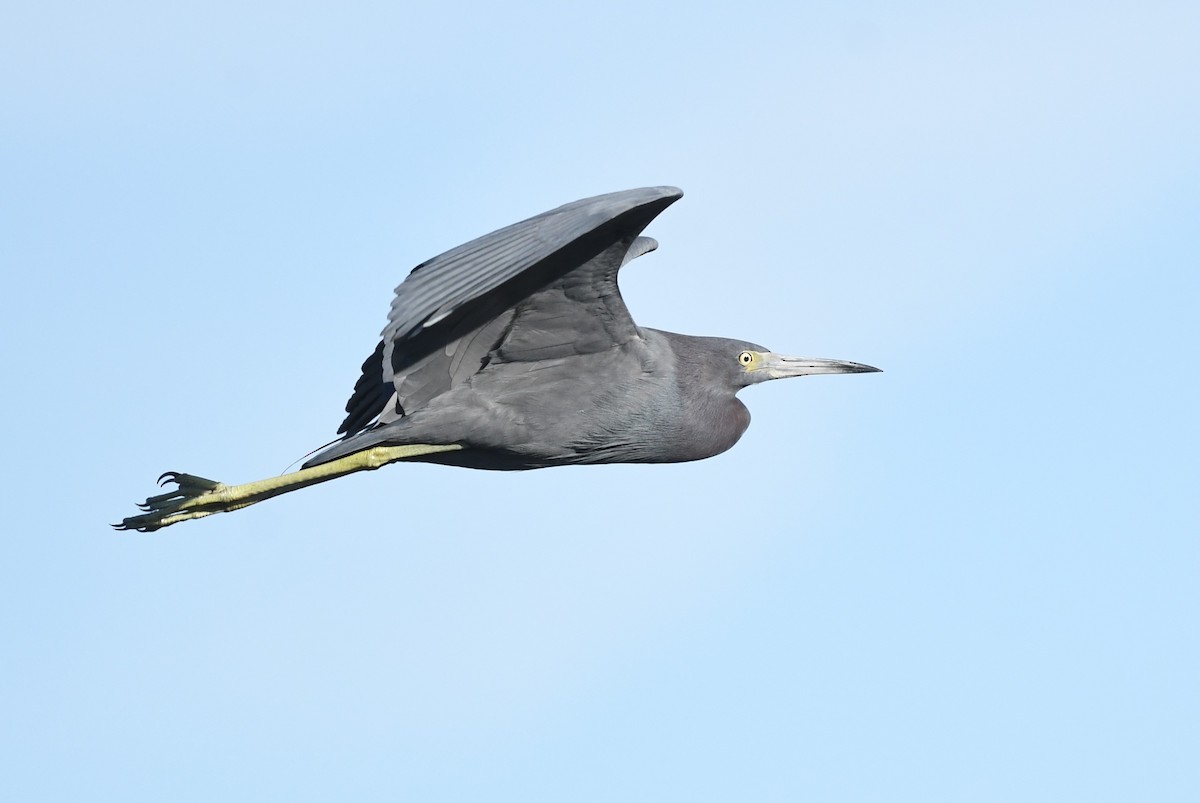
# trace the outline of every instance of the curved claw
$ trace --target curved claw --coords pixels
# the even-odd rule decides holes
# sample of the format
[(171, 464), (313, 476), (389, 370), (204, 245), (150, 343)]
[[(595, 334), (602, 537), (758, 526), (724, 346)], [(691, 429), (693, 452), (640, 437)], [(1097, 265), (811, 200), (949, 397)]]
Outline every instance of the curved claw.
[(176, 522), (211, 514), (219, 511), (205, 508), (222, 504), (221, 500), (208, 496), (210, 492), (223, 490), (225, 486), (221, 483), (201, 477), (180, 472), (170, 471), (160, 475), (158, 483), (160, 487), (173, 482), (177, 487), (163, 493), (151, 496), (137, 505), (143, 513), (124, 519), (121, 523), (112, 525), (116, 530), (137, 530), (143, 532), (151, 532)]

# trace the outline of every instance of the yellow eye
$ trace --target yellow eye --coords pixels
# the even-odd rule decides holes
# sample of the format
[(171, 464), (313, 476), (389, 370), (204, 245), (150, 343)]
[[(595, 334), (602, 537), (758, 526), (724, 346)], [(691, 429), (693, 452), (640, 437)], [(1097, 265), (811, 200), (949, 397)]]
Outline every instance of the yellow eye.
[(755, 357), (753, 353), (749, 351), (744, 351), (739, 354), (738, 359), (739, 363), (744, 366), (749, 366), (755, 361)]

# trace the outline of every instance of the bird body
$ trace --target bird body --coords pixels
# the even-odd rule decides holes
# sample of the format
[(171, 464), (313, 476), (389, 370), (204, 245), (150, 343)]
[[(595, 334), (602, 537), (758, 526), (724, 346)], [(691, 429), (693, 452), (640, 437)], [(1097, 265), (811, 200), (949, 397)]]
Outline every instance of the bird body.
[[(337, 443), (305, 464), (312, 467), (373, 446), (457, 442), (463, 450), (433, 455), (425, 460), (464, 467), (516, 470), (575, 464), (630, 462), (645, 463), (682, 462), (715, 456), (735, 444), (749, 424), (749, 412), (734, 393), (740, 388), (728, 380), (734, 371), (723, 372), (724, 363), (735, 367), (737, 353), (754, 346), (739, 341), (692, 337), (646, 328), (636, 339), (606, 350), (528, 362), (490, 361), (420, 407)], [(726, 381), (714, 381), (724, 372)]]
[(749, 411), (735, 396), (745, 386), (773, 379), (823, 373), (861, 373), (878, 369), (847, 361), (783, 356), (746, 341), (684, 335), (640, 327), (632, 320), (618, 289), (617, 276), (623, 264), (655, 249), (658, 243), (640, 234), (653, 218), (683, 194), (673, 187), (652, 187), (583, 199), (483, 236), (417, 266), (397, 288), (385, 328), (348, 401), (340, 439), (319, 452), (294, 474), (233, 487), (173, 471), (163, 476), (179, 487), (146, 500), (143, 515), (126, 518), (118, 528), (150, 531), (184, 520), (244, 507), (273, 496), (350, 473), (400, 461), (426, 461), (480, 469), (517, 470), (576, 464), (684, 462), (715, 456), (735, 445), (750, 423)]

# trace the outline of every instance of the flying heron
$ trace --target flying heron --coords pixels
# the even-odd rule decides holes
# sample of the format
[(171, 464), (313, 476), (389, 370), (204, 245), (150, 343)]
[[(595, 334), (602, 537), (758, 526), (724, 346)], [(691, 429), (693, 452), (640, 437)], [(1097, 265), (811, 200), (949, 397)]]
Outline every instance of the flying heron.
[(116, 528), (153, 531), (178, 522), (242, 508), (265, 499), (337, 477), (399, 461), (420, 461), (483, 469), (518, 470), (577, 464), (682, 462), (712, 457), (734, 446), (748, 426), (751, 416), (735, 395), (746, 386), (773, 379), (810, 375), (873, 372), (879, 369), (848, 361), (785, 356), (741, 340), (689, 336), (640, 327), (632, 320), (619, 292), (617, 278), (622, 265), (658, 247), (640, 232), (683, 193), (676, 187), (651, 187), (597, 196), (571, 203), (471, 241), (417, 266), (397, 288), (380, 342), (363, 366), (335, 441), (290, 474), (233, 486), (178, 472), (162, 474), (159, 484), (174, 483), (175, 489), (146, 499), (143, 514), (125, 518)]

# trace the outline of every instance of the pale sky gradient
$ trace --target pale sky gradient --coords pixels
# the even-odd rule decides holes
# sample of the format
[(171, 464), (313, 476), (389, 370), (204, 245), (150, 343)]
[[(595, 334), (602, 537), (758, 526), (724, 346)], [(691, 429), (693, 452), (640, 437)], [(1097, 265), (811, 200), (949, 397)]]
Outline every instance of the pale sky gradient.
[[(1195, 2), (1039, 3), (648, 4), (28, 3), (0, 11), (0, 242), (7, 439), (0, 586), (0, 799), (18, 801), (1194, 801), (1200, 798), (1200, 515), (1197, 511), (1200, 177), (1200, 7)], [(886, 373), (777, 382), (743, 393), (755, 421), (737, 448), (705, 463), (498, 473), (397, 465), (149, 536), (110, 531), (168, 468), (239, 482), (273, 474), (334, 435), (345, 400), (385, 320), (391, 289), (417, 263), (470, 238), (585, 195), (665, 182), (687, 193), (648, 229), (662, 248), (629, 267), (622, 284), (634, 316), (651, 327), (748, 339), (784, 352), (869, 362)]]

